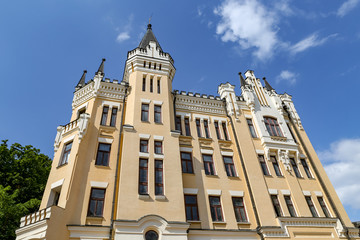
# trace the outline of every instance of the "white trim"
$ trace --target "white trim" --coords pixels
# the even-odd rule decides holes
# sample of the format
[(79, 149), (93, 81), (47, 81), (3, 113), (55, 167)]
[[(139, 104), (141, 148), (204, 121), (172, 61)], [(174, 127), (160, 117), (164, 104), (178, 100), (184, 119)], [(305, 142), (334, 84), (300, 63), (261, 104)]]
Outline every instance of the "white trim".
[(233, 152), (225, 151), (221, 151), (221, 155), (224, 156), (232, 156), (235, 154)]
[(87, 103), (82, 104), (76, 108), (79, 109), (76, 111), (78, 111), (85, 107), (86, 110), (89, 102), (85, 102)]
[(276, 189), (268, 189), (269, 194), (273, 195), (277, 195), (278, 194), (278, 190)]
[(309, 191), (302, 191), (304, 196), (311, 196), (311, 192)]
[(227, 119), (225, 118), (215, 117), (211, 117), (211, 118), (213, 121), (214, 123), (215, 121), (222, 122), (226, 122), (227, 124)]
[(191, 152), (192, 154), (193, 148), (184, 147), (180, 147), (180, 151), (183, 152)]
[(238, 197), (243, 197), (244, 195), (244, 191), (232, 191), (230, 190), (229, 192), (231, 196)]
[(248, 114), (244, 114), (244, 117), (247, 119), (252, 119), (253, 117), (253, 116)]
[(57, 188), (58, 187), (62, 185), (63, 185), (64, 179), (65, 178), (62, 179), (57, 181), (51, 184), (51, 189)]
[(151, 198), (150, 197), (148, 194), (143, 194), (145, 195), (141, 194), (141, 196), (139, 193), (138, 198), (144, 200)]
[(141, 103), (143, 103), (150, 104), (151, 100), (147, 99), (141, 99)]
[(198, 114), (193, 114), (193, 118), (196, 119), (204, 120), (204, 119), (208, 120), (209, 124), (211, 122), (210, 119), (210, 117), (206, 115)]
[(166, 196), (164, 195), (155, 195), (155, 200), (165, 200), (166, 198)]
[(303, 159), (307, 158), (306, 157), (304, 154), (300, 154), (300, 158)]
[(150, 139), (150, 134), (139, 134), (140, 139)]
[(221, 194), (221, 190), (217, 189), (207, 189), (207, 194), (209, 195), (216, 196), (220, 196)]
[(103, 100), (102, 103), (102, 107), (105, 106), (109, 106), (111, 108), (118, 107), (116, 108), (120, 109), (120, 103), (119, 103), (108, 101)]
[(200, 149), (201, 153), (204, 154), (213, 154), (214, 151), (212, 150), (204, 149)]
[(163, 160), (164, 159), (164, 155), (162, 154), (154, 154), (154, 158), (157, 159), (162, 159)]
[(149, 153), (141, 152), (139, 152), (139, 156), (142, 157), (150, 158), (149, 157)]
[(256, 150), (256, 153), (259, 154), (264, 155), (265, 153), (265, 151), (263, 150)]
[(107, 188), (108, 184), (108, 182), (102, 182), (94, 181), (90, 181), (91, 188), (92, 187), (103, 188)]
[(191, 120), (191, 114), (189, 113), (180, 112), (176, 112), (176, 116), (180, 116), (182, 119), (182, 120), (186, 117), (188, 117), (190, 122)]
[(99, 137), (98, 140), (98, 142), (105, 143), (111, 143), (109, 144), (113, 143), (113, 140), (115, 139), (105, 138)]
[(291, 195), (290, 190), (286, 190), (282, 189), (284, 190), (280, 190), (283, 195)]
[(153, 137), (155, 141), (156, 140), (163, 141), (164, 139), (164, 137), (162, 136), (158, 136), (154, 135)]
[(156, 100), (153, 101), (154, 105), (160, 105), (160, 107), (163, 103), (163, 101), (154, 101)]
[(65, 144), (69, 143), (71, 141), (75, 138), (75, 135), (71, 135), (73, 136), (70, 136), (64, 139), (63, 142)]
[(198, 189), (196, 188), (183, 188), (183, 193), (186, 194), (194, 194), (194, 195), (198, 194)]
[(323, 195), (324, 194), (320, 191), (314, 191), (314, 194), (318, 197), (322, 197)]

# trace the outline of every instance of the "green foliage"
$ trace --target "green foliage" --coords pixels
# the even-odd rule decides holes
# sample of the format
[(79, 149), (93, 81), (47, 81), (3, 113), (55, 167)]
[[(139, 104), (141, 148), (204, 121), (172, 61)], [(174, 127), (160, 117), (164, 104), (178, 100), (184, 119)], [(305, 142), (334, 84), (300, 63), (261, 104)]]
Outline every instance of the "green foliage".
[(30, 145), (25, 146), (15, 143), (9, 148), (6, 140), (3, 140), (0, 146), (0, 234), (1, 232), (0, 240), (6, 240), (15, 239), (15, 231), (19, 226), (21, 217), (34, 212), (38, 210), (51, 166), (51, 159), (47, 156), (40, 153), (40, 150), (35, 148)]

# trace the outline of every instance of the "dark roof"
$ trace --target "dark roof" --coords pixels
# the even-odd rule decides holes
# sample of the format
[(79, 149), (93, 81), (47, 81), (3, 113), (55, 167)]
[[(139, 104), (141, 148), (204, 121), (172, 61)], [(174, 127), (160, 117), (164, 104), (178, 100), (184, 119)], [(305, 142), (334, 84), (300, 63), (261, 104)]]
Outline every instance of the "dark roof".
[(242, 87), (248, 86), (248, 85), (242, 75), (240, 71), (239, 73), (241, 86)]
[(263, 79), (265, 83), (265, 88), (269, 91), (276, 90), (274, 89), (273, 89), (269, 83), (267, 81), (265, 77)]
[(150, 24), (148, 24), (147, 31), (141, 41), (138, 47), (144, 49), (146, 49), (149, 44), (150, 41), (154, 41), (156, 44), (156, 46), (161, 50), (159, 51), (163, 51), (153, 32), (152, 31), (152, 25)]
[(97, 73), (101, 73), (104, 74), (104, 63), (106, 60), (107, 59), (103, 58), (98, 70), (96, 73), (97, 75)]
[(87, 72), (85, 69), (84, 71), (81, 78), (78, 83), (76, 87), (79, 87), (80, 88), (84, 86), (85, 84), (85, 77)]

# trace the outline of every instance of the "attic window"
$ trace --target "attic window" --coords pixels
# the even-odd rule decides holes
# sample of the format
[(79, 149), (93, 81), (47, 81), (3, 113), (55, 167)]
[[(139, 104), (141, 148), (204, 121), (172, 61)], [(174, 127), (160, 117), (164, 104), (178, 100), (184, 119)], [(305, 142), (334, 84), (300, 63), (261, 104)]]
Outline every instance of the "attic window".
[(149, 70), (151, 67), (151, 62), (149, 62)]
[(144, 63), (143, 67), (146, 67), (146, 61), (144, 61)]
[(154, 63), (154, 68), (156, 71), (156, 63)]
[(162, 66), (162, 65), (160, 63), (159, 68), (160, 71)]

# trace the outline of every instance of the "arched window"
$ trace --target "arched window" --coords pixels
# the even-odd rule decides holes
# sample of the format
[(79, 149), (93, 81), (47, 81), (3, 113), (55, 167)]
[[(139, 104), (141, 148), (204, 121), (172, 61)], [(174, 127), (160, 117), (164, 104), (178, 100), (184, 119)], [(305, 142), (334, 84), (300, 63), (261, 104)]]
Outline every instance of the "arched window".
[(277, 121), (277, 119), (269, 117), (264, 117), (264, 121), (268, 132), (269, 132), (270, 136), (278, 136), (283, 137), (283, 135), (281, 131), (280, 127)]
[(145, 240), (158, 240), (159, 236), (158, 238), (158, 233), (156, 231), (150, 230), (146, 232), (145, 235)]

